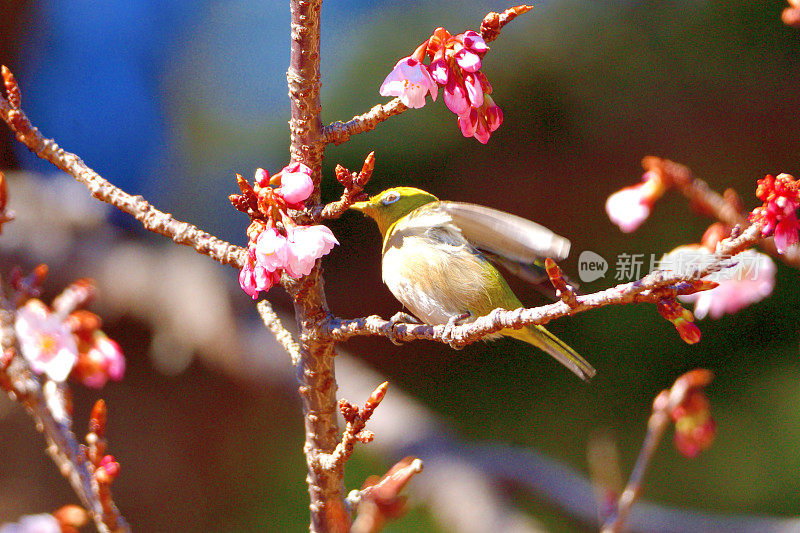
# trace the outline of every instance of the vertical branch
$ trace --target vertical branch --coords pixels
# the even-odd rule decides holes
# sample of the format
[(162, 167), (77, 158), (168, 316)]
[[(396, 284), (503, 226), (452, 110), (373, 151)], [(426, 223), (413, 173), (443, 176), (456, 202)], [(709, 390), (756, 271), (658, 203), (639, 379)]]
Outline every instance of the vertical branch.
[(290, 149), (292, 161), (302, 162), (313, 170), (317, 196), (312, 196), (312, 201), (319, 201), (319, 184), (321, 164), (325, 145), (321, 135), (322, 131), (320, 90), (321, 86), (320, 59), (320, 30), (321, 0), (291, 0), (291, 40), (290, 63), (287, 75), (291, 108), (291, 118), (289, 122), (291, 134), (291, 144)]
[[(311, 521), (310, 528), (311, 532), (348, 531), (350, 521), (344, 505), (344, 491), (340, 474), (324, 468), (322, 459), (334, 451), (339, 439), (336, 417), (337, 409), (336, 392), (337, 388), (334, 371), (334, 344), (330, 339), (321, 340), (315, 332), (318, 324), (329, 316), (319, 264), (310, 275), (296, 282), (287, 282), (285, 286), (294, 299), (295, 313), (299, 328), (300, 354), (297, 374), (300, 385), (299, 391), (303, 405), (306, 438), (304, 448), (307, 460)], [(292, 161), (303, 163), (312, 169), (315, 188), (309, 203), (318, 203), (320, 198), (321, 166), (325, 144), (322, 135), (320, 89), (321, 85), (320, 62), (320, 28), (321, 0), (291, 0), (291, 53), (287, 77), (291, 107), (291, 144), (290, 149)]]

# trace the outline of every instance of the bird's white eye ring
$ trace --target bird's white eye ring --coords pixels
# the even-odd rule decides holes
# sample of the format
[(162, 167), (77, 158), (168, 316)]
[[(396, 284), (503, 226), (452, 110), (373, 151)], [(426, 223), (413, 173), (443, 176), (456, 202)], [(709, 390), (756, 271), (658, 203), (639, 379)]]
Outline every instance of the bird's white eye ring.
[(381, 199), (381, 203), (384, 205), (389, 205), (396, 202), (400, 198), (400, 194), (396, 192), (391, 192), (387, 194)]

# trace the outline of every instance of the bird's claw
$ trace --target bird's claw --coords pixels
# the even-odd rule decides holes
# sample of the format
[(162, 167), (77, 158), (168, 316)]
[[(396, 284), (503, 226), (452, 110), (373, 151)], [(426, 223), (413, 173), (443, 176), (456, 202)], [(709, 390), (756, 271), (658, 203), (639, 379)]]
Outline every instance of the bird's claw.
[(454, 338), (453, 329), (472, 316), (471, 312), (467, 312), (462, 314), (451, 316), (448, 320), (447, 324), (445, 324), (442, 334), (442, 340), (455, 350), (459, 350), (463, 349), (464, 345), (457, 342)]
[(398, 312), (389, 319), (386, 329), (387, 338), (394, 344), (399, 346), (403, 344), (402, 341), (398, 340), (398, 335), (396, 327), (399, 323), (419, 323), (419, 320), (415, 317), (407, 313), (401, 311)]

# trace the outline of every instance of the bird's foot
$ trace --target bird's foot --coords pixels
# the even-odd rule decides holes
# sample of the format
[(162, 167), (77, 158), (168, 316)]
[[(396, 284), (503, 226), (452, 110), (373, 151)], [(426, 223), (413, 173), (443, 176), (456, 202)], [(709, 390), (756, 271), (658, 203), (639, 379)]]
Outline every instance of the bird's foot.
[(451, 316), (444, 328), (442, 335), (442, 340), (452, 348), (458, 350), (463, 349), (464, 345), (457, 343), (455, 339), (454, 340), (453, 330), (456, 326), (460, 325), (466, 320), (472, 317), (472, 313), (468, 312), (463, 313), (463, 314)]
[(417, 318), (407, 313), (401, 311), (398, 312), (390, 318), (386, 327), (387, 337), (394, 345), (400, 345), (404, 344), (397, 338), (397, 333), (396, 326), (400, 323), (412, 323), (416, 324), (420, 323)]

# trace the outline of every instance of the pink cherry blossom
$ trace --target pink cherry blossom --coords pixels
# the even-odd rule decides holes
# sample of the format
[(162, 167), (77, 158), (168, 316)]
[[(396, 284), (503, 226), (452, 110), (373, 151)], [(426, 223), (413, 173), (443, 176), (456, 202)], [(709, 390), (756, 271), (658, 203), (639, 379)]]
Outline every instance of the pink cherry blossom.
[(643, 174), (641, 183), (621, 189), (608, 197), (605, 208), (610, 220), (619, 227), (622, 232), (629, 233), (635, 231), (649, 216), (652, 207), (656, 200), (662, 196), (666, 190), (664, 183), (657, 173), (648, 171)]
[(481, 67), (481, 61), (480, 56), (471, 50), (466, 48), (462, 48), (457, 50), (454, 57), (459, 67), (466, 72), (472, 73), (478, 71)]
[(329, 253), (338, 242), (329, 228), (323, 225), (316, 225), (312, 226), (296, 226), (290, 229), (288, 238), (289, 250), (288, 263), (285, 268), (288, 275), (296, 279), (309, 274), (313, 268), (317, 259)]
[(273, 227), (269, 227), (260, 233), (256, 241), (255, 250), (255, 258), (258, 265), (270, 271), (274, 271), (285, 267), (288, 261), (288, 256), (289, 252), (287, 239)]
[(697, 318), (701, 319), (707, 316), (713, 319), (718, 319), (726, 314), (733, 314), (744, 308), (763, 299), (772, 293), (775, 283), (776, 265), (769, 256), (752, 250), (747, 250), (737, 255), (733, 260), (737, 262), (736, 266), (715, 273), (707, 278), (720, 284), (716, 288), (691, 295), (681, 296), (680, 299), (687, 302), (694, 302), (694, 313)]
[[(280, 268), (275, 266), (275, 253), (268, 254), (262, 249), (261, 257), (266, 259), (267, 267), (258, 258), (257, 251), (258, 245), (250, 245), (245, 263), (239, 275), (239, 280), (241, 288), (254, 300), (258, 298), (260, 291), (267, 291), (274, 285), (279, 283), (283, 266), (288, 252), (285, 245), (285, 237), (278, 235), (284, 242), (283, 250), (284, 262), (280, 266)], [(270, 230), (277, 232), (272, 228), (268, 228), (262, 234)]]
[(467, 30), (463, 35), (463, 41), (464, 47), (480, 55), (485, 54), (489, 49), (489, 48), (485, 41), (478, 33), (473, 30)]
[(490, 137), (490, 132), (487, 124), (483, 116), (479, 115), (475, 131), (473, 137), (483, 144), (487, 144)]
[(756, 196), (763, 201), (763, 205), (753, 210), (749, 217), (751, 221), (761, 223), (762, 227), (762, 236), (767, 237), (774, 234), (776, 247), (779, 253), (783, 253), (791, 246), (797, 244), (800, 227), (796, 212), (800, 204), (800, 183), (790, 175), (784, 173), (775, 177), (768, 175), (758, 181)]
[(485, 100), (487, 105), (486, 110), (486, 121), (489, 128), (490, 132), (496, 131), (503, 122), (503, 112), (487, 94)]
[(468, 72), (464, 77), (464, 85), (466, 89), (466, 93), (471, 106), (475, 108), (479, 108), (483, 106), (484, 100), (484, 91), (482, 86), (478, 77)]
[(443, 86), (447, 84), (451, 75), (447, 60), (443, 57), (439, 56), (431, 62), (428, 68), (432, 78), (436, 83)]
[(458, 116), (458, 125), (464, 137), (471, 137), (475, 134), (477, 127), (479, 118), (477, 109), (471, 108), (468, 113)]
[(255, 279), (254, 266), (254, 260), (252, 257), (248, 256), (242, 269), (239, 274), (239, 280), (240, 286), (246, 294), (248, 294), (252, 299), (256, 300), (260, 292)]
[(294, 163), (284, 168), (281, 172), (281, 186), (276, 192), (282, 196), (289, 204), (298, 204), (306, 200), (310, 196), (313, 191), (314, 187), (311, 177), (312, 172), (309, 167), (301, 163)]
[(260, 291), (267, 291), (276, 283), (280, 281), (280, 270), (272, 271), (263, 266), (256, 261), (255, 256), (254, 249), (251, 247), (248, 253), (248, 257), (239, 275), (239, 280), (241, 288), (253, 299), (257, 299)]
[(434, 102), (438, 94), (438, 86), (431, 76), (426, 66), (419, 61), (408, 56), (399, 60), (392, 71), (385, 79), (380, 88), (380, 94), (384, 96), (399, 96), (403, 104), (411, 108), (422, 108), (425, 104), (425, 97), (429, 92)]
[(622, 232), (629, 233), (634, 231), (649, 217), (650, 211), (650, 205), (644, 201), (641, 184), (624, 188), (609, 196), (606, 202), (605, 209), (611, 221), (619, 227)]
[(15, 329), (23, 357), (27, 360), (34, 372), (41, 374), (46, 374), (49, 379), (58, 382), (64, 381), (72, 369), (77, 359), (78, 349), (69, 327), (62, 318), (52, 313), (45, 304), (36, 299), (31, 299), (23, 306), (18, 309), (15, 322)]

